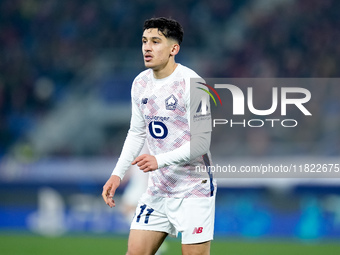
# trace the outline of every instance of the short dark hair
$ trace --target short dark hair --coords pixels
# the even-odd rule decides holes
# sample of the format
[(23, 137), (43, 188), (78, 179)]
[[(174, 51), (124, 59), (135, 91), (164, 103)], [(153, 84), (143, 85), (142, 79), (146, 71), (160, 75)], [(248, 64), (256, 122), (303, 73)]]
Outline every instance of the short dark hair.
[(182, 27), (178, 21), (168, 18), (160, 17), (158, 18), (153, 18), (149, 19), (144, 22), (143, 31), (147, 29), (153, 28), (157, 28), (166, 38), (170, 38), (176, 40), (180, 46), (183, 39), (183, 36), (184, 32)]

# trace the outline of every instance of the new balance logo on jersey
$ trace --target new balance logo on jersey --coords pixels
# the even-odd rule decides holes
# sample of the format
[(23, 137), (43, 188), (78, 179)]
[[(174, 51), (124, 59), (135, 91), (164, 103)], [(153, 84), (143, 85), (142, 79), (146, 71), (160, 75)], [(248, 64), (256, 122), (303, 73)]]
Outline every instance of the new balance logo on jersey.
[(171, 96), (165, 99), (165, 103), (167, 111), (168, 110), (175, 110), (178, 102), (178, 99), (173, 95), (171, 95)]
[(203, 232), (203, 227), (195, 227), (195, 228), (192, 234), (199, 234)]
[(141, 104), (147, 104), (148, 98), (142, 98), (141, 102), (143, 103)]

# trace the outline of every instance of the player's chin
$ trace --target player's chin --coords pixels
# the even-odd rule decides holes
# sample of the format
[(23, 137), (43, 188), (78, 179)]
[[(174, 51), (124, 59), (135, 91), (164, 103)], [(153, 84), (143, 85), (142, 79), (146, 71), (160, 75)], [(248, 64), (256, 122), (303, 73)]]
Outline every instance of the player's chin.
[(152, 68), (155, 66), (150, 62), (152, 61), (144, 61), (144, 64), (146, 68)]

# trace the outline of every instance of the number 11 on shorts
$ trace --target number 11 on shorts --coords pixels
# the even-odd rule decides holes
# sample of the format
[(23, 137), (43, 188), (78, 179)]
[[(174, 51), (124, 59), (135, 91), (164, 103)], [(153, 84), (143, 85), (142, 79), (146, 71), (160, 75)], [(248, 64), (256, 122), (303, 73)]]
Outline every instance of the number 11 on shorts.
[[(147, 215), (146, 213), (144, 223), (147, 224), (148, 224), (149, 220), (149, 218), (151, 214), (154, 210), (155, 209), (149, 208), (145, 211), (147, 211)], [(140, 210), (141, 208), (139, 215), (137, 217), (136, 222), (139, 222), (142, 215), (147, 206), (145, 204), (141, 206), (140, 205)]]

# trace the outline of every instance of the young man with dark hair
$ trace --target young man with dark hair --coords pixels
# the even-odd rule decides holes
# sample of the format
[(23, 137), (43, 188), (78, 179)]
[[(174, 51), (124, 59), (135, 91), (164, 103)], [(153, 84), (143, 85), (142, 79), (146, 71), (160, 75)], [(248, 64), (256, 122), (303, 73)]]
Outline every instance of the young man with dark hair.
[[(210, 254), (210, 242), (213, 238), (216, 184), (210, 173), (198, 173), (196, 169), (210, 164), (210, 148), (211, 125), (209, 95), (196, 87), (203, 87), (198, 82), (190, 88), (190, 78), (200, 78), (194, 71), (174, 61), (179, 51), (183, 36), (183, 29), (177, 21), (165, 18), (153, 18), (145, 21), (142, 39), (142, 51), (146, 70), (140, 73), (133, 82), (131, 93), (132, 101), (132, 112), (130, 128), (119, 159), (109, 179), (104, 186), (102, 196), (106, 203), (111, 207), (116, 206), (113, 197), (120, 182), (129, 166), (136, 164), (144, 172), (149, 172), (148, 190), (142, 196), (136, 209), (136, 213), (132, 221), (128, 244), (128, 254), (155, 254), (167, 235), (176, 236), (180, 231), (182, 235), (182, 254)], [(144, 154), (137, 157), (146, 139), (151, 154)]]

